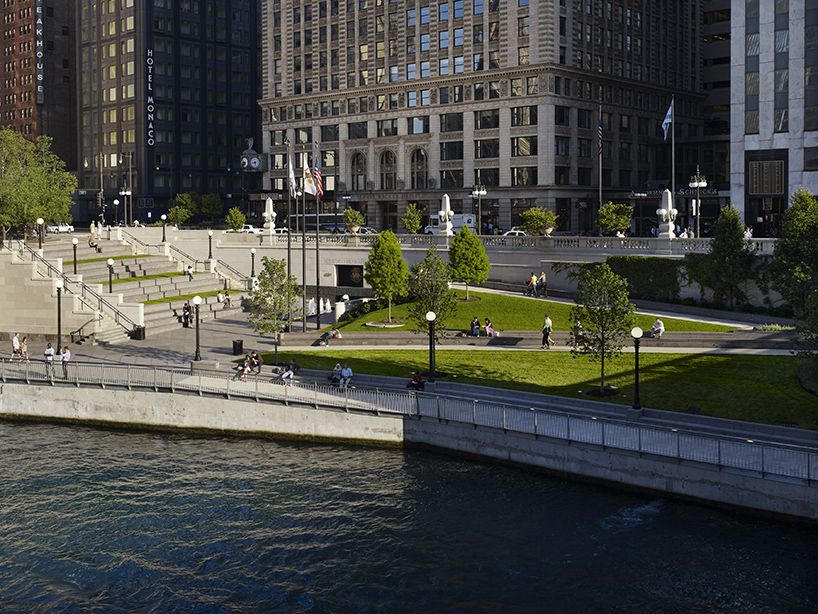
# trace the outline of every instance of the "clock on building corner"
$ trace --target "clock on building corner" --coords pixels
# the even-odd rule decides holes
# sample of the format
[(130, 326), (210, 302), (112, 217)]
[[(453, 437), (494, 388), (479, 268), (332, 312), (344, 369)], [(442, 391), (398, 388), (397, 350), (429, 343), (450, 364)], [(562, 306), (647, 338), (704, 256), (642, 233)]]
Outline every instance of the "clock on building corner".
[(253, 153), (243, 154), (240, 161), (241, 168), (246, 171), (264, 171), (263, 157), (261, 154)]

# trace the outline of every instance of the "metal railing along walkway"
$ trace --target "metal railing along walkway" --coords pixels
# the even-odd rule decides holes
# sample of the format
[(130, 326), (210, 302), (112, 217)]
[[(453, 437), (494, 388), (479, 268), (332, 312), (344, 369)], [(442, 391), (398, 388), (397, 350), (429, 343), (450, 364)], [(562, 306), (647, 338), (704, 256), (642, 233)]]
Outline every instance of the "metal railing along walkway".
[(228, 375), (192, 373), (182, 369), (72, 362), (67, 365), (67, 379), (60, 364), (48, 365), (41, 361), (25, 362), (2, 360), (0, 364), (0, 379), (4, 382), (12, 381), (36, 384), (138, 388), (149, 390), (221, 395), (264, 402), (307, 405), (312, 407), (431, 419), (502, 430), (508, 432), (597, 446), (606, 450), (619, 450), (708, 465), (717, 470), (738, 470), (751, 472), (764, 479), (792, 479), (812, 486), (818, 479), (818, 450), (808, 447), (667, 427), (643, 425), (609, 417), (601, 418), (558, 409), (534, 408), (511, 404), (499, 404), (458, 397), (409, 392), (389, 392), (357, 388), (343, 389), (318, 384), (283, 386), (258, 375), (242, 381)]

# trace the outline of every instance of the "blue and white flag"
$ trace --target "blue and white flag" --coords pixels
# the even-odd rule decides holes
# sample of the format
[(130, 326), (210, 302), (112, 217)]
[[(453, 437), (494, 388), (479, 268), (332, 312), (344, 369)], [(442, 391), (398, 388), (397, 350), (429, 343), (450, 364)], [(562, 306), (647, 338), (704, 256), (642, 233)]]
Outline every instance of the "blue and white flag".
[(673, 105), (674, 103), (673, 98), (666, 114), (664, 121), (662, 122), (662, 126), (664, 133), (664, 139), (667, 140), (669, 126), (672, 124)]

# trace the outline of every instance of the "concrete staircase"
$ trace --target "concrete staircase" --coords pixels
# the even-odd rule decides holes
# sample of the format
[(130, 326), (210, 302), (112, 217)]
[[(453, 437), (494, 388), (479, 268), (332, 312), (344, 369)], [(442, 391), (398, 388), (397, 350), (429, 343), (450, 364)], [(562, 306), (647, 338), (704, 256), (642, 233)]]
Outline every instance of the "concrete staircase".
[[(211, 272), (194, 272), (193, 280), (189, 280), (183, 263), (165, 255), (136, 255), (133, 248), (124, 241), (104, 240), (100, 242), (103, 251), (99, 254), (87, 246), (87, 242), (80, 242), (77, 247), (77, 273), (86, 284), (101, 284), (103, 294), (109, 294), (109, 275), (118, 283), (112, 284), (113, 296), (119, 295), (123, 303), (144, 303), (155, 300), (171, 299), (175, 297), (213, 293), (226, 289), (224, 279)], [(180, 299), (144, 305), (144, 321), (146, 338), (182, 326), (182, 311), (185, 303), (190, 302), (193, 309), (192, 299)], [(225, 303), (219, 303), (215, 296), (204, 296), (199, 315), (202, 320), (223, 316), (242, 309), (245, 292), (232, 291), (231, 295), (233, 308), (228, 308)], [(63, 259), (63, 272), (72, 276), (74, 269), (74, 255), (73, 244), (69, 240), (47, 241), (43, 246), (43, 257), (54, 263), (58, 257)], [(127, 332), (112, 321), (93, 336), (93, 343), (116, 343), (127, 339)], [(112, 276), (107, 264), (107, 258), (113, 258)], [(174, 274), (174, 276), (147, 279), (148, 276)]]

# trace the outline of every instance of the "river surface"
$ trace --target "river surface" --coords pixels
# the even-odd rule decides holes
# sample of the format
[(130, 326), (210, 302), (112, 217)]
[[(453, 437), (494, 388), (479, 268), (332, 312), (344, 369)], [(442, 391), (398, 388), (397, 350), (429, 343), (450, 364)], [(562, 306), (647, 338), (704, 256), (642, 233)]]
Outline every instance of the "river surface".
[(517, 468), (470, 461), (422, 451), (127, 433), (48, 425), (0, 424), (0, 613), (345, 612), (548, 613), (620, 612), (637, 613), (810, 613), (818, 611), (818, 532), (806, 528), (704, 507), (581, 484)]

